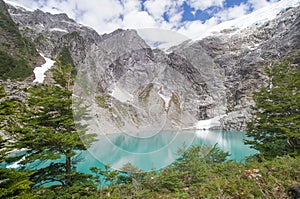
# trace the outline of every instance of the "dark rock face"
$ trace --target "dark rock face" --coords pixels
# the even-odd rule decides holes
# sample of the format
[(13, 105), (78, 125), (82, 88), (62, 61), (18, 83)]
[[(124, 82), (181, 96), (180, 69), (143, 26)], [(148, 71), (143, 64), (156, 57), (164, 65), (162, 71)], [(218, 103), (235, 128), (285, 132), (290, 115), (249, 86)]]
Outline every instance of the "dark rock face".
[[(277, 18), (259, 27), (251, 27), (241, 30), (224, 31), (218, 35), (208, 37), (198, 41), (186, 43), (173, 47), (169, 54), (158, 49), (151, 49), (135, 30), (117, 30), (109, 34), (99, 35), (93, 30), (83, 26), (68, 18), (65, 14), (53, 15), (39, 11), (30, 12), (9, 6), (9, 11), (13, 19), (18, 25), (22, 35), (34, 42), (38, 50), (44, 54), (55, 59), (63, 48), (67, 48), (70, 52), (79, 76), (77, 80), (78, 84), (84, 83), (91, 91), (86, 91), (81, 87), (76, 90), (77, 94), (84, 95), (96, 100), (98, 105), (92, 109), (99, 114), (106, 123), (100, 124), (108, 129), (117, 126), (116, 132), (120, 132), (129, 126), (136, 128), (150, 122), (156, 128), (174, 128), (179, 126), (185, 128), (194, 125), (196, 121), (208, 119), (220, 116), (220, 124), (212, 128), (225, 129), (244, 130), (251, 115), (250, 105), (254, 105), (252, 98), (252, 93), (262, 86), (266, 85), (267, 79), (262, 68), (276, 60), (281, 60), (287, 58), (299, 58), (300, 40), (300, 25), (299, 8), (291, 8), (280, 13)], [(162, 115), (165, 119), (163, 125), (161, 120)]]

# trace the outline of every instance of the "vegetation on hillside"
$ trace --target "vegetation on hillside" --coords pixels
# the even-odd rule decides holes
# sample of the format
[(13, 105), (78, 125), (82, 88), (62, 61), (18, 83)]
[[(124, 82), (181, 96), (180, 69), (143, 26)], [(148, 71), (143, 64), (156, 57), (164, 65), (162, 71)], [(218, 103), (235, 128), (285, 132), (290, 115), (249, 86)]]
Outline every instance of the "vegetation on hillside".
[(0, 61), (1, 59), (0, 66), (0, 79), (23, 79), (33, 74), (33, 70), (25, 61), (21, 59), (21, 60), (16, 59), (12, 56), (3, 51), (0, 50)]
[(76, 75), (76, 70), (74, 66), (74, 62), (71, 55), (70, 51), (70, 47), (64, 46), (59, 53), (57, 57), (57, 58), (63, 66), (64, 64), (65, 66), (70, 65), (71, 68), (72, 66), (72, 70), (71, 72), (72, 76)]
[(17, 26), (11, 18), (7, 10), (5, 3), (1, 0), (0, 1), (0, 61), (0, 79), (24, 79), (28, 77), (33, 74), (33, 69), (32, 65), (36, 64), (37, 60), (38, 54), (33, 43), (32, 43), (27, 39), (22, 36)]
[[(4, 157), (6, 152), (2, 153), (2, 163), (5, 158), (5, 162), (20, 160), (19, 165), (33, 164), (38, 161), (44, 164), (44, 166), (35, 168), (20, 168), (23, 172), (11, 169), (3, 169), (0, 177), (1, 181), (0, 186), (4, 186), (2, 192), (4, 197), (9, 197), (12, 193), (8, 190), (14, 190), (18, 185), (13, 182), (19, 180), (14, 178), (22, 174), (27, 184), (22, 193), (32, 193), (31, 189), (43, 186), (46, 183), (54, 183), (64, 187), (71, 187), (75, 185), (82, 187), (76, 191), (78, 191), (84, 188), (92, 176), (80, 173), (76, 171), (76, 164), (78, 161), (75, 156), (79, 150), (86, 150), (87, 143), (83, 144), (79, 136), (85, 136), (84, 126), (75, 123), (73, 118), (72, 99), (72, 91), (70, 91), (73, 81), (71, 77), (72, 68), (70, 65), (64, 66), (59, 61), (57, 67), (53, 69), (53, 73), (58, 84), (54, 85), (36, 85), (26, 91), (30, 94), (25, 106), (14, 100), (6, 100), (6, 94), (3, 87), (1, 87), (1, 101), (0, 105), (2, 108), (0, 118), (1, 129), (9, 132), (11, 136), (10, 138), (15, 137), (15, 141), (10, 143), (3, 143), (2, 149), (14, 149), (25, 150), (25, 153), (18, 153), (13, 156)], [(17, 125), (10, 125), (10, 118), (18, 121)], [(88, 140), (93, 141), (93, 135), (86, 135), (90, 137)], [(23, 107), (22, 112), (18, 112), (19, 107)], [(91, 189), (96, 187), (91, 183)], [(15, 172), (15, 176), (10, 175)]]
[(298, 64), (291, 64), (288, 60), (281, 63), (277, 63), (270, 67), (266, 68), (266, 72), (269, 78), (269, 85), (258, 92), (254, 93), (254, 99), (256, 103), (256, 107), (253, 108), (256, 113), (254, 118), (248, 125), (247, 135), (254, 138), (254, 140), (245, 142), (252, 145), (255, 149), (259, 150), (261, 155), (265, 158), (271, 158), (284, 155), (299, 156), (300, 154), (300, 68)]
[[(34, 183), (29, 180), (31, 173), (26, 171), (21, 171), (8, 169), (0, 167), (0, 198), (8, 198), (12, 197), (21, 198), (29, 198), (33, 196), (33, 194), (30, 190)], [(24, 105), (20, 102), (16, 100), (12, 100), (8, 99), (3, 85), (0, 85), (0, 131), (2, 131), (2, 136), (0, 138), (0, 164), (4, 162), (6, 157), (6, 152), (8, 151), (7, 146), (8, 148), (11, 140), (5, 140), (5, 136), (3, 136), (4, 132), (3, 131), (9, 131), (14, 128), (16, 124), (18, 124), (17, 114), (21, 114), (24, 110)]]
[[(300, 72), (299, 63), (293, 64), (287, 61), (275, 64), (266, 68), (266, 73), (269, 77), (269, 85), (254, 93), (254, 99), (257, 105), (253, 108), (255, 114), (252, 120), (248, 125), (247, 135), (254, 139), (245, 141), (261, 153), (248, 159), (246, 163), (226, 161), (228, 154), (222, 151), (216, 146), (194, 146), (185, 151), (179, 149), (180, 158), (171, 165), (160, 170), (145, 172), (129, 164), (124, 165), (123, 171), (112, 170), (107, 164), (102, 168), (90, 168), (94, 175), (77, 172), (76, 166), (79, 160), (77, 154), (80, 150), (85, 150), (94, 140), (94, 135), (85, 133), (86, 127), (80, 124), (75, 125), (74, 117), (86, 113), (86, 107), (79, 106), (76, 114), (72, 108), (72, 95), (71, 91), (76, 73), (73, 60), (70, 52), (71, 47), (67, 45), (59, 49), (56, 65), (52, 70), (53, 78), (57, 84), (53, 85), (42, 84), (33, 86), (25, 91), (30, 95), (26, 102), (6, 94), (4, 86), (0, 84), (0, 198), (81, 198), (191, 198), (300, 198), (300, 89)], [(4, 2), (0, 0), (0, 79), (24, 79), (32, 75), (33, 66), (37, 61), (38, 54), (33, 44), (21, 35), (17, 26), (10, 17)], [(72, 32), (64, 37), (67, 44), (76, 37), (80, 42), (84, 40), (78, 33)], [(6, 168), (5, 165), (19, 160), (19, 168)], [(79, 138), (84, 135), (87, 142), (83, 144)], [(27, 165), (35, 163), (38, 167), (27, 168)], [(16, 150), (23, 150), (23, 152), (11, 153)], [(106, 100), (97, 99), (100, 104)], [(42, 35), (36, 40), (43, 40)]]
[[(226, 161), (228, 154), (222, 151), (216, 146), (193, 146), (186, 151), (178, 150), (180, 158), (171, 165), (163, 169), (146, 173), (128, 164), (124, 166), (123, 171), (115, 171), (106, 166), (102, 168), (90, 168), (94, 175), (79, 173), (76, 169), (76, 151), (85, 149), (84, 145), (80, 142), (79, 135), (84, 135), (85, 125), (79, 132), (74, 123), (70, 97), (73, 81), (71, 64), (65, 65), (58, 61), (57, 66), (52, 72), (58, 85), (38, 85), (29, 89), (30, 96), (26, 104), (7, 98), (4, 88), (0, 86), (0, 121), (1, 129), (15, 136), (16, 140), (10, 143), (1, 140), (0, 162), (17, 160), (17, 156), (8, 158), (6, 154), (7, 150), (26, 148), (26, 153), (19, 153), (26, 156), (20, 164), (38, 161), (47, 162), (46, 166), (38, 169), (22, 167), (15, 169), (0, 168), (0, 198), (81, 198), (222, 198), (290, 198), (294, 193), (295, 199), (298, 190), (291, 188), (300, 183), (299, 130), (299, 66), (284, 62), (276, 64), (267, 70), (270, 80), (270, 84), (267, 88), (263, 88), (253, 96), (257, 104), (254, 108), (256, 114), (249, 126), (248, 135), (252, 136), (254, 140), (246, 142), (260, 151), (260, 155), (248, 158), (246, 163)], [(43, 184), (50, 181), (51, 185)], [(90, 142), (94, 141), (91, 135)]]

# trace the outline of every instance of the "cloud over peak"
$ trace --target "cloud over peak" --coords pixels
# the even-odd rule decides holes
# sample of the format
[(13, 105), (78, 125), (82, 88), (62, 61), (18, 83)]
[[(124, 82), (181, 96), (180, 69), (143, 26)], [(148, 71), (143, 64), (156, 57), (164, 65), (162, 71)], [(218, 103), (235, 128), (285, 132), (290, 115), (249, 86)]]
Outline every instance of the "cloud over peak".
[[(69, 17), (74, 19), (78, 22), (91, 27), (101, 34), (111, 32), (118, 28), (128, 29), (155, 28), (160, 28), (168, 30), (175, 30), (190, 37), (204, 32), (220, 23), (235, 19), (244, 16), (249, 13), (258, 9), (266, 7), (276, 3), (279, 0), (236, 0), (232, 1), (226, 0), (166, 0), (91, 0), (87, 1), (77, 0), (4, 0), (8, 3), (17, 4), (32, 10), (38, 9), (55, 14), (60, 13), (66, 13)], [(280, 0), (283, 2), (299, 2), (299, 0)]]

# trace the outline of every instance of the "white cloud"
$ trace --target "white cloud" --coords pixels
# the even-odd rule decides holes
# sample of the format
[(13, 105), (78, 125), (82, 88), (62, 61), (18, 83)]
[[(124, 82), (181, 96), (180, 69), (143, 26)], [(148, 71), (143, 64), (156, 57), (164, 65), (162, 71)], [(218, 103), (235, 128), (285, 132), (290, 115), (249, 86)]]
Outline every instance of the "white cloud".
[(168, 16), (167, 17), (171, 27), (177, 24), (181, 21), (183, 12), (183, 10), (181, 7), (184, 1), (185, 0), (146, 0), (143, 5), (146, 11), (158, 22), (163, 23), (165, 20), (164, 15)]
[(71, 18), (76, 19), (80, 23), (87, 25), (97, 30), (100, 34), (113, 31), (121, 26), (122, 22), (119, 16), (126, 11), (127, 13), (131, 9), (136, 9), (140, 6), (138, 0), (130, 0), (124, 1), (124, 8), (118, 0), (101, 0), (101, 3), (97, 0), (81, 1), (83, 0), (39, 0), (35, 1), (29, 0), (13, 0), (16, 2), (30, 8), (35, 9), (40, 9), (46, 12), (49, 12), (53, 14), (61, 13), (65, 13)]
[(41, 9), (46, 12), (49, 12), (55, 14), (59, 13), (63, 13), (63, 12), (68, 14), (68, 16), (74, 19), (75, 19), (76, 15), (75, 8), (76, 8), (75, 3), (69, 3), (69, 1), (60, 1), (50, 0), (48, 1), (38, 1), (39, 4)]
[(131, 28), (135, 29), (142, 28), (147, 28), (158, 27), (158, 25), (154, 19), (154, 18), (149, 15), (146, 11), (132, 11), (132, 12), (125, 15), (123, 20), (122, 27), (127, 28)]
[(225, 1), (226, 0), (187, 0), (187, 4), (193, 8), (195, 8), (197, 10), (204, 10), (212, 6), (224, 7), (223, 6), (223, 5)]
[(239, 17), (243, 16), (247, 14), (249, 10), (249, 5), (245, 4), (242, 3), (242, 4), (231, 7), (223, 10), (217, 13), (215, 16), (219, 17), (219, 18), (221, 22), (224, 21), (235, 19)]
[(213, 17), (208, 20), (204, 22), (204, 23), (198, 20), (199, 21), (194, 21), (186, 22), (183, 26), (178, 29), (178, 32), (192, 39), (194, 39), (203, 38), (210, 35), (212, 33), (210, 32), (216, 31), (215, 27), (217, 27), (220, 22), (220, 21), (219, 17)]
[[(98, 0), (81, 1), (83, 0), (39, 0), (35, 1), (29, 0), (12, 0), (23, 5), (34, 9), (39, 8), (46, 12), (55, 13), (67, 13), (69, 17), (75, 19), (80, 23), (87, 25), (97, 30), (101, 34), (113, 31), (118, 28), (125, 28), (123, 29), (131, 28), (135, 29), (142, 28), (162, 28), (172, 30), (180, 29), (187, 33), (190, 32), (188, 35), (198, 30), (202, 30), (210, 26), (209, 24), (213, 20), (207, 21), (205, 25), (201, 21), (193, 22), (182, 22), (182, 16), (184, 11), (182, 7), (183, 3), (186, 2), (198, 9), (202, 9), (211, 6), (222, 6), (224, 0), (197, 1), (195, 0), (146, 0), (143, 5), (144, 5), (145, 11), (140, 10), (142, 5), (140, 0), (101, 0), (101, 4)], [(165, 21), (164, 13), (169, 18)], [(223, 14), (225, 17), (225, 12)]]
[(172, 5), (172, 1), (170, 0), (148, 0), (144, 2), (144, 6), (147, 11), (148, 11), (150, 15), (154, 17), (154, 19), (160, 19), (164, 14)]
[(272, 0), (268, 2), (269, 1), (263, 0), (248, 0), (248, 3), (251, 4), (252, 8), (255, 10), (256, 10), (263, 7), (267, 6), (277, 1), (273, 0)]
[[(101, 0), (101, 2), (100, 4), (98, 0), (89, 0), (87, 4), (87, 1), (77, 0), (68, 0), (68, 2), (67, 3), (72, 5), (76, 4), (77, 5), (77, 9), (81, 10), (86, 11), (85, 14), (89, 14), (89, 13), (95, 17), (95, 20), (98, 19), (108, 20), (120, 15), (119, 14), (122, 12), (122, 6), (119, 1), (115, 0)], [(56, 0), (51, 0), (54, 1), (58, 1)]]
[(33, 11), (35, 10), (30, 7), (28, 7), (24, 4), (21, 4), (17, 1), (5, 0), (5, 2), (10, 4), (11, 5), (15, 6), (16, 7), (22, 7), (29, 11)]
[[(282, 0), (275, 4), (278, 0), (248, 0), (248, 2), (229, 8), (224, 7), (226, 0), (146, 0), (143, 4), (145, 11), (142, 10), (142, 0), (52, 0), (4, 0), (7, 2), (14, 2), (29, 8), (33, 10), (38, 8), (44, 11), (52, 13), (66, 13), (70, 17), (83, 24), (92, 27), (100, 34), (111, 32), (118, 28), (130, 28), (134, 29), (149, 28), (161, 28), (169, 30), (175, 30), (187, 36), (192, 37), (199, 36), (198, 38), (208, 35), (211, 31), (220, 29), (227, 26), (218, 23), (224, 22), (229, 24), (234, 23), (231, 21), (246, 15), (251, 6), (255, 11), (261, 8), (266, 8), (266, 10), (252, 18), (254, 21), (258, 18), (264, 19), (266, 12), (270, 12), (268, 16), (275, 12), (267, 6), (278, 4), (278, 8), (292, 3), (296, 4), (300, 0)], [(182, 6), (184, 2), (193, 8), (194, 13), (198, 10), (204, 10), (213, 6), (219, 7), (210, 11), (217, 12), (214, 16), (204, 22), (199, 20), (195, 21), (182, 21), (182, 17), (184, 11)], [(163, 17), (167, 15), (167, 20)], [(238, 24), (246, 23), (243, 21)]]
[(123, 10), (123, 8), (119, 1), (114, 0), (102, 0), (101, 4), (96, 0), (89, 0), (89, 3), (86, 2), (81, 0), (68, 0), (74, 3), (76, 2), (77, 10), (80, 10), (82, 13), (82, 15), (78, 17), (78, 21), (84, 24), (87, 24), (92, 27), (96, 29), (99, 33), (110, 32), (117, 28), (121, 22), (119, 18)]
[(195, 21), (191, 22), (188, 22), (178, 30), (179, 32), (185, 35), (192, 34), (197, 32), (201, 32), (205, 30), (206, 28), (206, 26), (200, 21)]
[(158, 47), (166, 49), (172, 46), (179, 44), (184, 41), (189, 40), (189, 38), (184, 35), (177, 32), (159, 28), (144, 28), (142, 29), (138, 29), (137, 31), (140, 36), (151, 46)]
[(217, 25), (225, 21), (226, 21), (238, 18), (247, 14), (249, 7), (249, 5), (245, 4), (241, 4), (236, 6), (228, 8), (224, 8), (217, 13), (212, 17), (204, 22), (198, 21), (200, 20), (196, 21), (185, 22), (184, 24), (178, 31), (183, 34), (191, 38), (201, 38), (205, 37), (209, 35), (214, 31), (219, 31), (218, 27)]
[(40, 6), (38, 4), (36, 1), (32, 2), (31, 0), (22, 0), (24, 1), (20, 0), (4, 0), (5, 2), (10, 4), (14, 6), (20, 6), (30, 11), (33, 11)]
[(124, 14), (129, 13), (135, 10), (136, 11), (140, 11), (142, 6), (141, 7), (141, 3), (140, 0), (121, 0), (123, 7), (123, 12)]
[(171, 9), (170, 9), (168, 13), (169, 21), (168, 19), (169, 23), (170, 23), (174, 25), (179, 25), (180, 21), (181, 23), (182, 17), (182, 16), (184, 12), (183, 10), (179, 10), (175, 8)]

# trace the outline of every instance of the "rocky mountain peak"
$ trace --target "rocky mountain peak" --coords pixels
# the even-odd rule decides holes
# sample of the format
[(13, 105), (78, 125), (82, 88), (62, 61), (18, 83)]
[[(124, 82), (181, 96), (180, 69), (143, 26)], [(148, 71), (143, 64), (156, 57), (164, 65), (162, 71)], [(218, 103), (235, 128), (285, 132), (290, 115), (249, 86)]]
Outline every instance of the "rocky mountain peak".
[(125, 53), (133, 51), (139, 49), (150, 48), (142, 38), (138, 35), (136, 30), (123, 30), (119, 29), (115, 31), (102, 37), (101, 46), (107, 50), (112, 52), (119, 53), (117, 52)]

